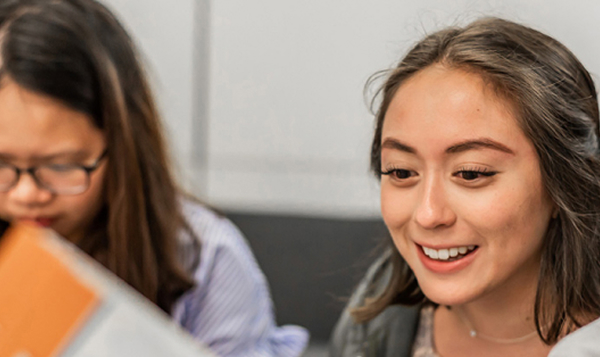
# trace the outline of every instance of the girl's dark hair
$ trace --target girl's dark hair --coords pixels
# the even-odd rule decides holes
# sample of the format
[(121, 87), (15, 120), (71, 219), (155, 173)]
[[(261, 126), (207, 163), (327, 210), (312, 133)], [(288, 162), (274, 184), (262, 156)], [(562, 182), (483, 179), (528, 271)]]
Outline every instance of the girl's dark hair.
[[(544, 186), (559, 210), (558, 218), (552, 220), (548, 228), (544, 244), (534, 309), (536, 326), (541, 337), (547, 344), (553, 344), (566, 333), (600, 315), (600, 180), (598, 106), (596, 89), (588, 71), (568, 49), (556, 40), (528, 27), (498, 18), (484, 18), (461, 28), (449, 28), (430, 34), (414, 46), (395, 68), (386, 73), (385, 82), (378, 93), (381, 100), (376, 115), (376, 127), (371, 149), (371, 169), (379, 179), (381, 175), (381, 141), (383, 121), (388, 107), (399, 87), (416, 73), (434, 64), (475, 73), (481, 76), (494, 87), (498, 95), (514, 104), (519, 125), (535, 147), (539, 157)], [(392, 304), (417, 304), (426, 300), (416, 281), (415, 276), (395, 248), (392, 258), (393, 276), (383, 293), (368, 300), (366, 305), (353, 310), (353, 315), (358, 322), (371, 319)]]
[(168, 313), (175, 299), (193, 286), (192, 281), (178, 264), (177, 255), (178, 234), (186, 226), (178, 202), (178, 191), (171, 175), (158, 113), (148, 84), (131, 39), (118, 21), (107, 8), (94, 0), (1, 0), (0, 5), (0, 80), (7, 77), (24, 88), (53, 98), (92, 117), (95, 125), (106, 135), (108, 155), (105, 186), (105, 205), (80, 246), (84, 250)]

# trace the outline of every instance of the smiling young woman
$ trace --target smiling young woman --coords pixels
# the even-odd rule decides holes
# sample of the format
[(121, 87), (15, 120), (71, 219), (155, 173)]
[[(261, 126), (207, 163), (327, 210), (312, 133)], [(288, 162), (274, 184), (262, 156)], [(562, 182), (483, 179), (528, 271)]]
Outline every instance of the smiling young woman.
[(466, 356), (547, 356), (553, 345), (566, 335), (600, 316), (600, 266), (596, 263), (600, 252), (600, 179), (598, 143), (598, 105), (595, 87), (587, 71), (569, 50), (555, 40), (528, 27), (495, 18), (485, 18), (462, 28), (446, 29), (430, 35), (418, 43), (385, 78), (371, 153), (372, 168), (381, 182), (381, 211), (393, 244), (367, 274), (338, 323), (333, 337), (332, 356)]

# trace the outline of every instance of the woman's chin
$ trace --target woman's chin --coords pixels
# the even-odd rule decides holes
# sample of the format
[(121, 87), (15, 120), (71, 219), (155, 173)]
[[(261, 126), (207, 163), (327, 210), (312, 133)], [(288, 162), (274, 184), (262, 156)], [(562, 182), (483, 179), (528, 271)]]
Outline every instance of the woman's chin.
[(477, 296), (474, 291), (465, 289), (462, 287), (453, 286), (449, 284), (444, 284), (436, 286), (429, 286), (425, 284), (420, 287), (427, 299), (439, 305), (450, 306), (461, 305), (475, 300)]

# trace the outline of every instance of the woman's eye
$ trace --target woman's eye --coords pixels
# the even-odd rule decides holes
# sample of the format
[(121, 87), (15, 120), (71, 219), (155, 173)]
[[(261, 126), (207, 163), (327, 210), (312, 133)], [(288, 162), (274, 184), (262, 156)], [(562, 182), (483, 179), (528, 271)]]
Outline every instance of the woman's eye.
[(48, 165), (47, 168), (53, 171), (60, 172), (66, 172), (72, 170), (77, 167), (74, 165), (58, 164), (54, 164), (52, 165)]
[[(48, 164), (46, 165), (42, 165), (36, 166), (34, 167), (38, 169), (43, 168), (59, 172), (69, 171), (77, 167), (77, 165), (67, 164)], [(14, 165), (4, 162), (0, 161), (0, 168), (16, 168)]]
[(489, 171), (467, 170), (461, 170), (457, 172), (454, 175), (464, 180), (468, 181), (472, 181), (478, 179), (482, 177), (489, 177), (493, 176), (497, 173), (495, 172)]
[(403, 169), (390, 169), (392, 170), (385, 171), (380, 174), (384, 175), (388, 175), (396, 179), (398, 179), (402, 180), (407, 179), (413, 176), (415, 176), (414, 172), (409, 170)]

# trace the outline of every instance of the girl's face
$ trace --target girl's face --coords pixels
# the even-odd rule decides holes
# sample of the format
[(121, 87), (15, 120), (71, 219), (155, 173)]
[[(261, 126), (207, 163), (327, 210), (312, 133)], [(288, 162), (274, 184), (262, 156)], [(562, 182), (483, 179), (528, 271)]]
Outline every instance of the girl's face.
[(419, 72), (403, 84), (396, 93), (385, 116), (382, 131), (381, 201), (382, 215), (397, 248), (412, 269), (424, 294), (432, 301), (446, 306), (470, 302), (485, 296), (512, 296), (526, 287), (535, 289), (544, 237), (555, 206), (543, 187), (538, 157), (532, 144), (520, 129), (509, 104), (498, 97), (479, 75), (434, 65)]
[[(87, 115), (69, 108), (57, 100), (26, 90), (9, 79), (4, 79), (0, 87), (0, 164), (13, 164), (20, 168), (49, 164), (64, 165), (90, 165), (96, 162), (106, 148), (106, 142), (102, 131), (94, 126), (91, 118)], [(90, 174), (90, 186), (85, 192), (75, 195), (58, 195), (38, 186), (30, 174), (22, 173), (16, 185), (7, 192), (0, 192), (0, 218), (10, 221), (15, 220), (32, 220), (41, 225), (50, 227), (69, 240), (76, 242), (82, 238), (103, 205), (103, 195), (104, 180), (107, 158), (99, 162), (98, 168)]]

